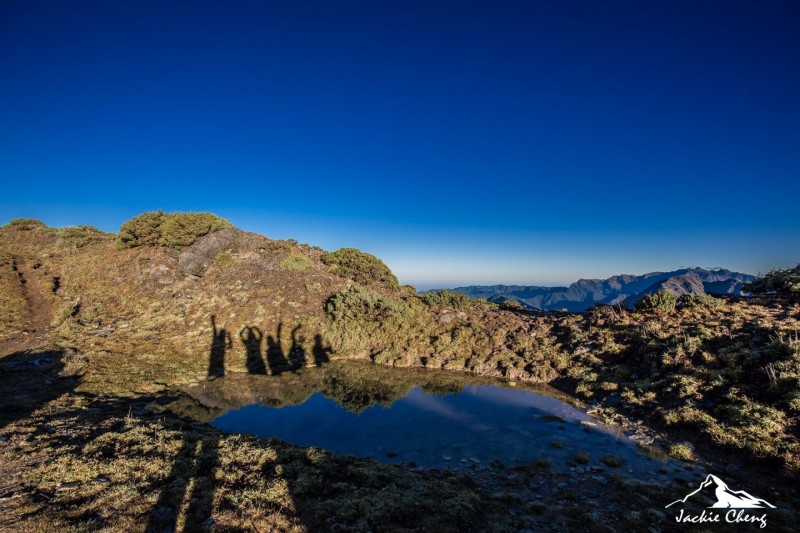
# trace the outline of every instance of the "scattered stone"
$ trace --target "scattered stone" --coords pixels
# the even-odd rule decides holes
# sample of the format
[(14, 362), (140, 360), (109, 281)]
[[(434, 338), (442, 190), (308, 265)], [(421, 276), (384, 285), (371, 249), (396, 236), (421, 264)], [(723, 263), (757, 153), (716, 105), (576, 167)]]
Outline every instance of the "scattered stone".
[(442, 455), (441, 458), (445, 461), (451, 461), (452, 457), (448, 455)]
[(585, 471), (586, 470), (582, 467), (575, 467), (574, 469), (575, 473), (579, 474), (583, 474)]
[(591, 466), (590, 469), (593, 472), (604, 472), (605, 469), (603, 467), (597, 466)]
[(92, 479), (90, 482), (96, 484), (109, 484), (112, 482), (107, 478), (102, 476), (98, 476), (98, 477)]
[(481, 460), (475, 457), (471, 457), (468, 459), (474, 463), (480, 463), (481, 461)]
[(594, 476), (593, 479), (597, 481), (599, 483), (604, 486), (607, 486), (609, 482), (608, 481), (605, 477), (601, 476)]
[(568, 486), (568, 484), (566, 483), (559, 483), (558, 485), (558, 489), (562, 490), (567, 488)]
[(68, 482), (60, 484), (56, 489), (57, 492), (69, 491), (73, 490), (79, 487), (80, 483), (76, 481), (72, 482)]

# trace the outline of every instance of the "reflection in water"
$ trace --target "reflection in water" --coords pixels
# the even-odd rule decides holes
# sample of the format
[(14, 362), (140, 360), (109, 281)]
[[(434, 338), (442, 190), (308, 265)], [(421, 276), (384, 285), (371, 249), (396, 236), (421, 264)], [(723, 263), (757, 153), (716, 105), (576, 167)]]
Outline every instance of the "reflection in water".
[[(282, 403), (269, 398), (227, 411), (214, 419), (211, 424), (225, 431), (252, 434), (263, 437), (277, 437), (300, 446), (316, 446), (340, 453), (372, 457), (378, 460), (413, 463), (421, 466), (458, 468), (500, 460), (506, 464), (525, 463), (546, 459), (558, 470), (568, 469), (575, 453), (579, 451), (590, 455), (592, 465), (601, 466), (600, 459), (609, 454), (622, 458), (625, 473), (652, 476), (662, 464), (642, 454), (632, 441), (618, 436), (599, 425), (590, 430), (586, 424), (593, 420), (587, 414), (555, 398), (530, 391), (489, 385), (442, 384), (417, 386), (397, 378), (401, 371), (393, 370), (392, 376), (353, 377), (346, 373), (318, 374), (312, 390), (295, 397), (298, 404)], [(262, 383), (276, 383), (277, 377), (261, 377)], [(425, 390), (437, 390), (443, 393), (430, 393)]]
[(467, 423), (474, 419), (469, 413), (455, 409), (454, 407), (442, 402), (440, 398), (431, 394), (414, 394), (413, 391), (404, 399), (411, 404), (424, 411), (428, 411), (451, 420)]

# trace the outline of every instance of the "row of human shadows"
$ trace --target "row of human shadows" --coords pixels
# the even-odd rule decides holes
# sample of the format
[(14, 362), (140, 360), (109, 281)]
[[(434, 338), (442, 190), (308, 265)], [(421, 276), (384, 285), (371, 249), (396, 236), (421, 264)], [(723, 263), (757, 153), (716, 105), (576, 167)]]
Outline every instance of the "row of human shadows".
[[(178, 525), (178, 517), (181, 505), (188, 495), (189, 506), (186, 511), (184, 531), (209, 530), (213, 525), (212, 510), (217, 481), (214, 474), (219, 465), (219, 436), (206, 435), (199, 439), (185, 439), (176, 457), (171, 470), (148, 519), (146, 532), (174, 532)], [(281, 338), (284, 325), (280, 323), (274, 336), (266, 336), (266, 357), (262, 357), (263, 334), (259, 328), (248, 325), (239, 332), (239, 337), (247, 350), (247, 371), (252, 374), (272, 375), (304, 366), (309, 363), (304, 349), (299, 341), (300, 325), (291, 330), (291, 347), (287, 353), (283, 353)], [(208, 373), (209, 377), (224, 377), (226, 353), (232, 346), (232, 340), (226, 329), (217, 327), (216, 317), (211, 315), (212, 337)], [(312, 352), (313, 362), (318, 365), (328, 362), (330, 349), (322, 346), (322, 336), (317, 334)], [(279, 453), (277, 463), (282, 463)], [(290, 483), (290, 492), (294, 492)]]
[[(306, 366), (311, 362), (318, 366), (329, 361), (330, 348), (324, 347), (321, 335), (316, 333), (310, 361), (308, 355), (300, 340), (299, 335), (302, 325), (295, 326), (291, 331), (291, 347), (284, 353), (282, 339), (284, 325), (280, 321), (275, 335), (266, 335), (266, 349), (262, 356), (262, 348), (265, 340), (263, 332), (256, 326), (246, 326), (240, 330), (238, 335), (246, 350), (246, 366), (248, 373), (258, 375), (276, 375), (287, 370), (292, 370)], [(220, 377), (225, 375), (225, 366), (226, 352), (232, 348), (232, 340), (228, 331), (224, 328), (217, 328), (216, 319), (212, 314), (212, 341), (210, 353), (208, 372), (208, 377)]]

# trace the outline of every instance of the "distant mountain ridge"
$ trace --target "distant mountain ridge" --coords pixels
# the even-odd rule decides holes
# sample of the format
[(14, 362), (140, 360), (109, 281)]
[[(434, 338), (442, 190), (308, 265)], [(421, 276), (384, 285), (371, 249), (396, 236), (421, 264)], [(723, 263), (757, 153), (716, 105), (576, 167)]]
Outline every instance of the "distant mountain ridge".
[(527, 308), (548, 310), (563, 309), (570, 311), (584, 311), (597, 303), (610, 304), (620, 304), (632, 307), (642, 296), (665, 289), (678, 296), (685, 294), (741, 294), (743, 284), (754, 279), (752, 275), (721, 269), (685, 268), (668, 272), (653, 272), (642, 275), (618, 275), (605, 279), (581, 279), (567, 287), (523, 286), (513, 285), (470, 286), (451, 289), (474, 298), (482, 298), (496, 302), (515, 302)]

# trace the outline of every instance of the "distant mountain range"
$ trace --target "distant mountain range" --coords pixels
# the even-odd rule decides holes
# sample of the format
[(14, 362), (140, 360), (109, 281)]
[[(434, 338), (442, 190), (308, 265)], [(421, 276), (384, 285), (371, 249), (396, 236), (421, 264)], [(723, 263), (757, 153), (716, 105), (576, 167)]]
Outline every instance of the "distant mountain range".
[(685, 294), (741, 294), (743, 284), (754, 279), (752, 275), (721, 269), (686, 268), (668, 272), (654, 272), (642, 275), (619, 275), (606, 279), (582, 279), (566, 287), (558, 287), (503, 285), (458, 287), (453, 290), (474, 298), (482, 298), (495, 302), (515, 302), (529, 309), (584, 311), (597, 303), (612, 304), (620, 304), (631, 307), (643, 296), (665, 289), (678, 296)]

